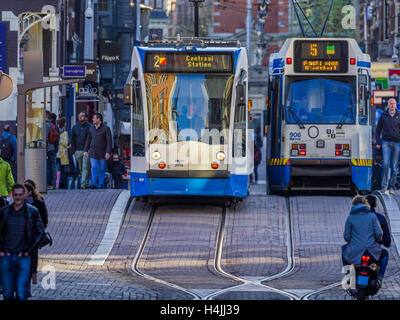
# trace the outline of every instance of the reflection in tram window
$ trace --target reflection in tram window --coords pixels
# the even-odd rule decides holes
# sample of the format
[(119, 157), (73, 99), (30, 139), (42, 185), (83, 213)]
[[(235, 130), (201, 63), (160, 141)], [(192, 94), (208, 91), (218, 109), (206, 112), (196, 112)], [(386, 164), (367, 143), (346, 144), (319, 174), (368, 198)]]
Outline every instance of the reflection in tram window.
[[(232, 93), (233, 75), (208, 75), (166, 74), (145, 74), (146, 92), (150, 136), (149, 143), (165, 144), (188, 140), (214, 144), (226, 144), (228, 140), (229, 119)], [(214, 140), (214, 131), (219, 136)]]
[(296, 123), (296, 116), (303, 123), (336, 123), (341, 122), (349, 124), (355, 122), (355, 114), (356, 108), (354, 104), (355, 98), (355, 77), (349, 77), (341, 81), (330, 78), (316, 78), (309, 80), (302, 79), (292, 77), (288, 83), (287, 97), (286, 102), (286, 115), (288, 123)]

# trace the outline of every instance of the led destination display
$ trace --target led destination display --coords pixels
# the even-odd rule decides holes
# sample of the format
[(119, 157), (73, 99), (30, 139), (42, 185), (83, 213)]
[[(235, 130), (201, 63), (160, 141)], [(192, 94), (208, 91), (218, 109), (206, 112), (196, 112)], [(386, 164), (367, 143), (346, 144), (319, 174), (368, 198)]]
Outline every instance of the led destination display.
[(320, 41), (316, 40), (315, 41), (305, 40), (298, 40), (294, 42), (294, 72), (335, 73), (347, 73), (349, 61), (348, 58), (348, 41), (328, 41), (324, 40)]
[(148, 73), (223, 73), (233, 73), (233, 57), (231, 53), (206, 53), (184, 52), (147, 52), (145, 59), (145, 72)]

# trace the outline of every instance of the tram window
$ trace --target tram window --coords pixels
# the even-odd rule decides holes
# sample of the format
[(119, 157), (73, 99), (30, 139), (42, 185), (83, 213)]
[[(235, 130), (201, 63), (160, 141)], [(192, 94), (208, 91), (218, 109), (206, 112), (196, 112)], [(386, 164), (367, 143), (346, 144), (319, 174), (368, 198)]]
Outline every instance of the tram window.
[(245, 84), (239, 84), (236, 88), (236, 103), (234, 121), (234, 132), (233, 149), (232, 149), (234, 157), (246, 157), (246, 117), (247, 109), (245, 91), (246, 87)]
[(133, 89), (134, 95), (134, 102), (132, 106), (132, 120), (131, 124), (132, 136), (132, 156), (139, 157), (145, 157), (145, 139), (144, 122), (143, 107), (141, 101), (140, 86), (139, 82), (134, 81), (133, 83), (134, 91)]
[(359, 89), (359, 111), (358, 109), (359, 117), (359, 124), (362, 125), (367, 125), (368, 123), (368, 111), (370, 103), (369, 102), (370, 97), (369, 86), (369, 77), (367, 73), (363, 72), (361, 69), (358, 77)]

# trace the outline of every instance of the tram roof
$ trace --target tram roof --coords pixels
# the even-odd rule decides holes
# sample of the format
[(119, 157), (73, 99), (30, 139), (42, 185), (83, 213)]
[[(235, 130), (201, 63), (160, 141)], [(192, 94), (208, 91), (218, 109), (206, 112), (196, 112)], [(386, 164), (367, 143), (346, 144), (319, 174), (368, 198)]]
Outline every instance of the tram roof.
[(178, 49), (188, 48), (192, 47), (198, 49), (207, 49), (224, 48), (237, 49), (241, 48), (240, 41), (227, 40), (210, 38), (187, 38), (175, 37), (173, 38), (166, 38), (162, 40), (158, 40), (145, 42), (140, 42), (140, 47), (145, 48), (168, 48), (172, 49), (177, 48)]

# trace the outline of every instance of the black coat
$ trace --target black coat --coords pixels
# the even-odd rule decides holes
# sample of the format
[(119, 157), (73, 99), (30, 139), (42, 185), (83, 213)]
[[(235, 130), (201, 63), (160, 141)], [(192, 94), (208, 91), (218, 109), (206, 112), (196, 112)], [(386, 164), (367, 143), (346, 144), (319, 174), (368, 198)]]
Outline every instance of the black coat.
[(113, 177), (115, 180), (115, 177), (119, 178), (127, 172), (127, 171), (124, 164), (119, 160), (118, 162), (115, 162), (111, 160), (108, 163), (108, 171)]
[(44, 228), (47, 228), (48, 222), (48, 212), (47, 207), (44, 201), (37, 198), (34, 198), (34, 200), (32, 204), (30, 205), (32, 205), (38, 209), (40, 217), (42, 221)]
[(388, 110), (384, 111), (380, 117), (376, 129), (376, 144), (381, 146), (381, 134), (383, 140), (387, 141), (396, 142), (400, 142), (400, 112), (396, 111), (395, 115), (393, 117), (390, 115)]
[[(33, 206), (29, 204), (24, 203), (26, 216), (25, 231), (26, 242), (28, 245), (27, 251), (30, 255), (34, 250), (37, 250), (45, 234), (45, 230), (40, 217), (38, 209)], [(4, 251), (4, 236), (6, 231), (5, 228), (6, 224), (11, 208), (12, 204), (4, 207), (0, 209), (0, 251)]]
[(93, 125), (89, 122), (85, 122), (83, 125), (80, 123), (75, 124), (73, 128), (72, 127), (71, 138), (71, 145), (72, 153), (73, 153), (78, 150), (84, 150), (85, 145), (88, 134), (90, 129)]
[(109, 153), (111, 157), (112, 149), (112, 139), (111, 132), (110, 128), (106, 125), (102, 123), (98, 129), (94, 126), (90, 127), (86, 141), (84, 151), (89, 153), (90, 158), (100, 159), (104, 159), (106, 153)]

